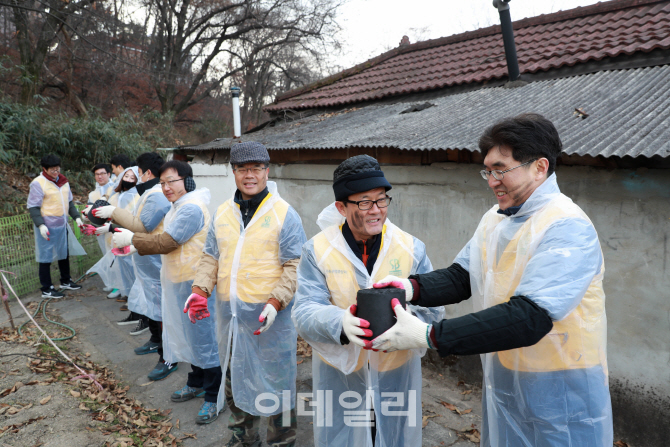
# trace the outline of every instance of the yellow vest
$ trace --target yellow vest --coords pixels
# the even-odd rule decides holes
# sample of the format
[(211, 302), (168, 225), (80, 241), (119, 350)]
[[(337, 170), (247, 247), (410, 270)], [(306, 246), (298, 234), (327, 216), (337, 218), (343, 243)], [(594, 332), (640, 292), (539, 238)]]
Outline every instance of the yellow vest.
[(166, 276), (167, 280), (174, 284), (189, 281), (193, 281), (195, 277), (196, 267), (201, 257), (211, 219), (207, 208), (202, 202), (196, 199), (192, 199), (184, 202), (181, 206), (191, 203), (198, 205), (201, 209), (204, 215), (204, 224), (201, 230), (184, 244), (175, 250), (165, 256), (163, 264), (165, 268)]
[[(605, 296), (602, 284), (604, 269), (604, 263), (599, 274), (595, 276), (577, 308), (561, 321), (554, 321), (552, 330), (535, 345), (528, 347), (499, 352), (497, 354), (502, 364), (510, 370), (533, 372), (541, 372), (571, 369), (579, 369), (602, 365), (606, 371), (606, 350)], [(527, 263), (540, 238), (551, 224), (560, 219), (567, 218), (579, 218), (591, 223), (585, 213), (566, 196), (561, 195), (549, 203), (540, 211), (529, 218), (521, 227), (507, 246), (497, 262), (492, 261), (493, 269), (489, 281), (493, 281), (489, 289), (491, 293), (485, 300), (490, 306), (508, 302), (520, 282)], [(494, 212), (489, 212), (481, 232), (479, 232), (478, 242), (482, 248), (482, 268), (486, 273), (488, 263), (486, 242), (487, 236), (504, 217)], [(493, 257), (496, 248), (492, 247)]]
[[(139, 204), (136, 212), (134, 215), (139, 218), (144, 207), (150, 195), (155, 194), (162, 194), (162, 190), (157, 190), (153, 191), (149, 190), (145, 194), (144, 196), (140, 197), (141, 202)], [(164, 221), (162, 220), (150, 234), (153, 235), (163, 233), (164, 225)]]
[(101, 199), (102, 197), (100, 193), (97, 189), (95, 189), (89, 193), (88, 200), (91, 204), (95, 203), (96, 201)]
[[(237, 248), (241, 236), (240, 223), (237, 217), (239, 206), (231, 198), (218, 208), (215, 220), (217, 242), (219, 250), (217, 289), (217, 299), (229, 302), (232, 292), (242, 301), (250, 303), (266, 303), (271, 292), (279, 281), (283, 272), (283, 268), (279, 258), (279, 243), (282, 226), (289, 208), (288, 203), (281, 199), (277, 201), (261, 215), (254, 215), (253, 220), (245, 229), (241, 248)], [(273, 195), (269, 193), (257, 208), (257, 214)], [(236, 279), (236, 290), (231, 290), (231, 279), (234, 275)], [(240, 250), (238, 258), (234, 255)]]
[[(356, 279), (355, 268), (346, 256), (332, 246), (323, 231), (314, 237), (314, 245), (315, 259), (319, 268), (326, 278), (327, 286), (331, 295), (331, 303), (341, 308), (346, 309), (353, 304), (356, 304), (356, 295), (360, 288)], [(375, 264), (379, 264), (379, 268), (374, 273), (373, 282), (377, 282), (389, 275), (406, 278), (410, 275), (414, 259), (413, 255), (414, 237), (396, 227), (391, 244), (382, 259), (378, 258)], [(378, 352), (379, 362), (372, 366), (381, 371), (387, 371), (395, 369), (409, 361), (412, 355), (412, 351), (397, 351), (389, 353)], [(369, 351), (362, 350), (354, 371), (358, 370), (366, 364)], [(383, 252), (387, 228), (385, 224), (381, 234), (380, 256)], [(330, 365), (322, 356), (321, 360)]]
[(44, 177), (40, 175), (32, 181), (38, 183), (41, 187), (44, 194), (43, 201), (41, 207), (41, 216), (63, 216), (67, 214), (69, 203), (69, 197), (70, 187), (68, 182), (60, 188), (54, 183), (48, 180)]

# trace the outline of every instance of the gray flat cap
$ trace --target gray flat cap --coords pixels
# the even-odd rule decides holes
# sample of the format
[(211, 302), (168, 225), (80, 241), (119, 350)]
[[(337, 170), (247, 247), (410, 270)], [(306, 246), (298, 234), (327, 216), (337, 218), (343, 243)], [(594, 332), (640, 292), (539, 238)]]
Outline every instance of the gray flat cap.
[(236, 165), (255, 162), (258, 163), (269, 163), (270, 159), (269, 154), (265, 146), (258, 142), (244, 142), (235, 144), (231, 147), (230, 158), (230, 164), (234, 166)]

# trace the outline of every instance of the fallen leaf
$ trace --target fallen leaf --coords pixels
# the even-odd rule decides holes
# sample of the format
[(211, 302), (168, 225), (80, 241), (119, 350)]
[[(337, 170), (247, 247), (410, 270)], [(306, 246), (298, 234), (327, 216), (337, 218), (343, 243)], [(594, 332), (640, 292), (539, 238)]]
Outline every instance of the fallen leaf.
[(436, 415), (427, 415), (423, 416), (422, 428), (425, 428), (427, 425), (429, 417), (430, 418), (438, 417), (440, 415), (434, 414)]
[(81, 396), (81, 393), (73, 390), (70, 390), (70, 393), (73, 397), (78, 398)]
[(466, 390), (461, 393), (463, 395), (467, 395), (473, 392), (471, 391), (473, 390)]
[(177, 419), (174, 426), (175, 429), (179, 429), (180, 420), (178, 419)]
[(463, 414), (467, 414), (471, 412), (473, 410), (471, 409), (465, 409), (467, 410), (463, 410), (463, 411), (459, 413)]
[(614, 447), (629, 447), (629, 445), (625, 442), (623, 440), (619, 440), (619, 441), (614, 442)]
[(298, 365), (304, 362), (304, 359), (297, 361), (297, 365)]
[(84, 403), (82, 402), (81, 402), (78, 408), (81, 410), (86, 411), (88, 411), (88, 409)]
[(153, 381), (152, 381), (139, 385), (142, 387), (147, 386), (155, 382)]
[(443, 401), (439, 402), (448, 409), (455, 412), (457, 411), (456, 405), (455, 407), (453, 404)]
[(50, 395), (40, 400), (40, 404), (43, 405), (44, 405), (49, 402), (52, 396)]

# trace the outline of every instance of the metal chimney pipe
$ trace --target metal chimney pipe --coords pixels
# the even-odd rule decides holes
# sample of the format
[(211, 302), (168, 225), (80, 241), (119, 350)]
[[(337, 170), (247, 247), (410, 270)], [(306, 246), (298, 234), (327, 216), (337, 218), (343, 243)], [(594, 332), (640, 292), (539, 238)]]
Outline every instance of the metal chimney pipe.
[(231, 87), (230, 90), (232, 97), (232, 105), (234, 125), (234, 138), (240, 138), (241, 136), (240, 108), (239, 105), (240, 87)]
[(508, 69), (509, 81), (516, 81), (520, 76), (519, 68), (514, 37), (511, 17), (509, 9), (509, 0), (493, 0), (493, 6), (497, 8), (500, 16), (506, 58)]

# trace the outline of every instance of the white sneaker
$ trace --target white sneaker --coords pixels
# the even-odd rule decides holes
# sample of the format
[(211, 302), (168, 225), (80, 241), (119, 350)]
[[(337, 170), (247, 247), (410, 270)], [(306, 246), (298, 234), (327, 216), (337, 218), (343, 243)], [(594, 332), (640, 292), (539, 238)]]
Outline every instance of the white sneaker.
[(103, 290), (103, 292), (109, 292), (113, 291), (113, 288), (111, 287), (105, 287), (101, 290)]
[(117, 298), (121, 296), (121, 293), (119, 289), (114, 289), (112, 292), (107, 295), (108, 300), (109, 299), (113, 299)]

